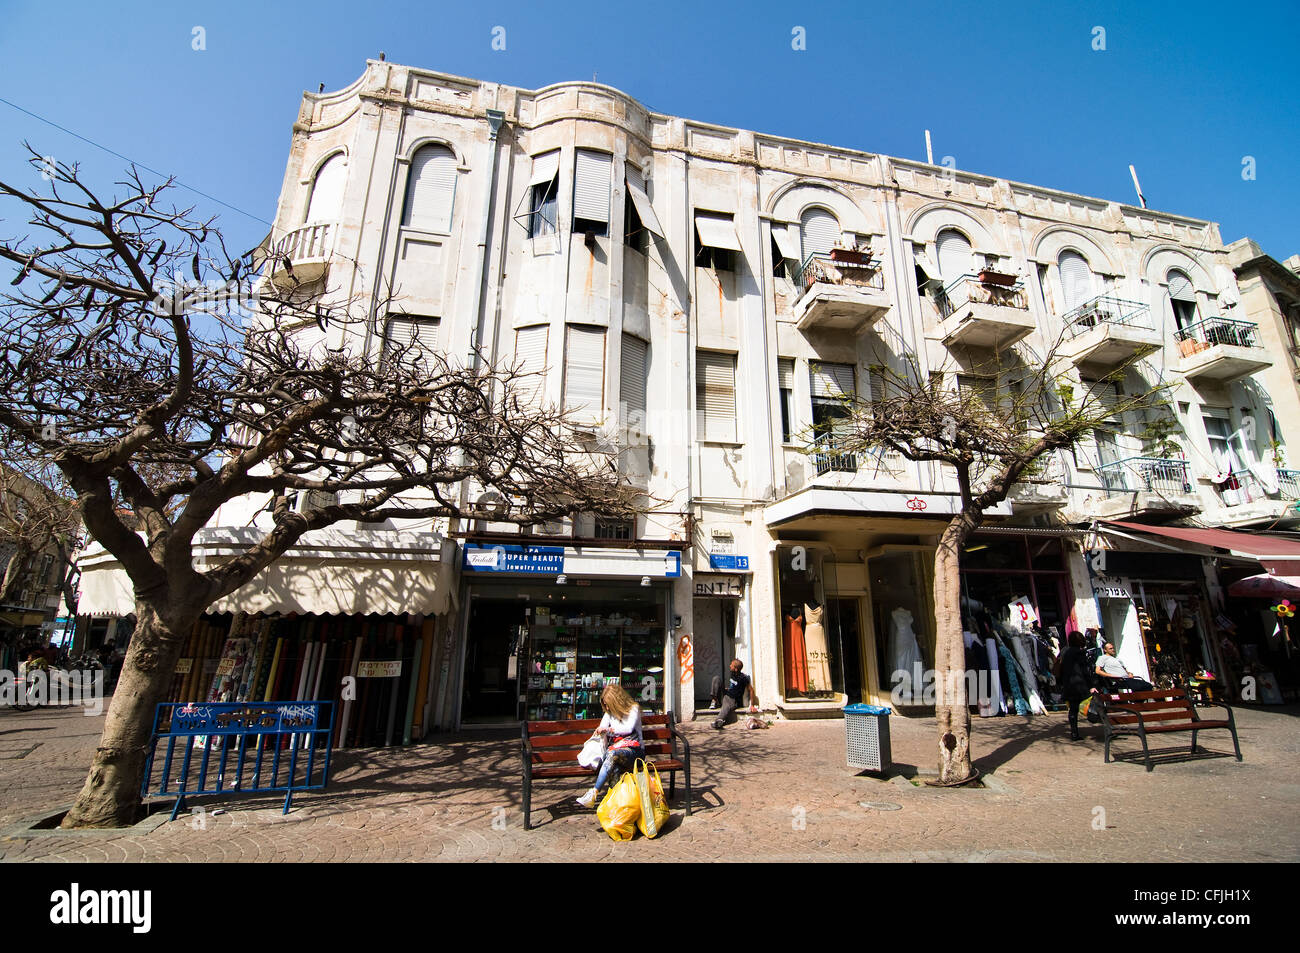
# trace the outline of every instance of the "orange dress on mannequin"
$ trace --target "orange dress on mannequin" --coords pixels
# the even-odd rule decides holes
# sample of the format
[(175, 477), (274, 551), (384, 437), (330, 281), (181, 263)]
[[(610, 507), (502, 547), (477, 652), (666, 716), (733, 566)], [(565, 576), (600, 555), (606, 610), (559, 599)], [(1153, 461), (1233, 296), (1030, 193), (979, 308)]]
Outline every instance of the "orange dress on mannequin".
[(788, 696), (792, 692), (806, 693), (808, 689), (808, 672), (807, 655), (802, 616), (794, 616), (785, 613), (783, 625), (783, 645), (785, 680), (785, 689)]

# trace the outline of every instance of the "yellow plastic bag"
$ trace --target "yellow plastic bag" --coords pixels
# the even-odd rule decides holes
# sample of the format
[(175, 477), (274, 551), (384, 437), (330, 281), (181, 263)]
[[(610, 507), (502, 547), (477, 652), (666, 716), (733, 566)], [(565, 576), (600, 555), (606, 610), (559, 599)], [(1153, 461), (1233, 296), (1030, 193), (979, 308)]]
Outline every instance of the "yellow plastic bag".
[(638, 759), (634, 766), (633, 772), (639, 799), (640, 815), (637, 821), (637, 827), (647, 838), (654, 838), (662, 830), (670, 815), (657, 769), (653, 762)]
[(617, 783), (611, 787), (602, 800), (597, 810), (597, 815), (602, 827), (614, 841), (632, 840), (641, 811), (640, 798), (633, 773), (628, 773), (623, 775)]

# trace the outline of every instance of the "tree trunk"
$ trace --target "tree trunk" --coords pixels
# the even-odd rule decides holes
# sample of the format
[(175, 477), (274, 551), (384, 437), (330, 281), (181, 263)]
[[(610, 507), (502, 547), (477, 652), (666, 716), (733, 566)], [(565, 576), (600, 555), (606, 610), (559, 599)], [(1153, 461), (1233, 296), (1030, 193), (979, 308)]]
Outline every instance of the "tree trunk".
[(973, 773), (969, 750), (971, 725), (965, 680), (965, 664), (959, 567), (961, 554), (965, 543), (978, 523), (978, 517), (964, 512), (955, 517), (945, 529), (935, 556), (934, 575), (934, 590), (936, 637), (935, 669), (938, 734), (939, 774), (941, 783), (954, 784), (970, 778)]
[(157, 704), (164, 700), (185, 634), (189, 632), (200, 615), (197, 611), (162, 618), (152, 606), (137, 600), (137, 622), (105, 722), (104, 731), (83, 788), (61, 824), (62, 828), (96, 828), (129, 826), (140, 820), (145, 761)]

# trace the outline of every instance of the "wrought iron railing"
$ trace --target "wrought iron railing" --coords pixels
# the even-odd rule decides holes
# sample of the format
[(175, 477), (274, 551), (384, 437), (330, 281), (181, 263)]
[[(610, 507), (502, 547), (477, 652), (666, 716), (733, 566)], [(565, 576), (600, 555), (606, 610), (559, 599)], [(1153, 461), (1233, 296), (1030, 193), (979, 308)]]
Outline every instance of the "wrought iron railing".
[(1023, 281), (1008, 285), (989, 281), (981, 281), (978, 275), (968, 274), (958, 278), (937, 294), (936, 301), (942, 319), (947, 319), (959, 308), (967, 304), (988, 304), (1025, 310), (1029, 309)]
[(1132, 457), (1104, 464), (1097, 468), (1097, 472), (1108, 495), (1139, 491), (1168, 495), (1184, 495), (1192, 492), (1188, 463), (1184, 460), (1152, 457)]
[(801, 296), (818, 283), (871, 288), (884, 291), (883, 273), (880, 260), (871, 258), (868, 252), (843, 251), (838, 259), (834, 253), (810, 253), (794, 273), (794, 284)]
[(817, 476), (822, 476), (829, 472), (839, 472), (856, 473), (859, 466), (860, 456), (858, 452), (839, 449), (835, 438), (823, 437), (815, 442), (812, 457)]
[(1099, 295), (1066, 313), (1063, 317), (1068, 336), (1075, 337), (1101, 325), (1130, 327), (1146, 330), (1154, 330), (1149, 308), (1146, 304), (1106, 295)]
[(1216, 345), (1229, 345), (1253, 348), (1259, 346), (1257, 335), (1257, 327), (1255, 323), (1232, 318), (1212, 317), (1204, 319), (1176, 332), (1175, 337), (1184, 353), (1184, 355)]
[(1300, 500), (1300, 471), (1288, 469), (1278, 469), (1277, 474), (1279, 486), (1279, 493), (1282, 498), (1289, 500)]

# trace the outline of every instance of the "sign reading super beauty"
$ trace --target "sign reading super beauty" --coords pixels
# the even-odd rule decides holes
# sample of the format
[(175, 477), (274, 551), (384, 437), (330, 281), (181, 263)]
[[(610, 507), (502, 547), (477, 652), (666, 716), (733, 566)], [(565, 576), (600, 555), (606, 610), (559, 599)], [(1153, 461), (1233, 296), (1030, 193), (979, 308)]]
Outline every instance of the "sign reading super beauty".
[(465, 545), (463, 565), (466, 571), (547, 574), (558, 574), (564, 571), (564, 547), (501, 545), (487, 545), (470, 543)]

